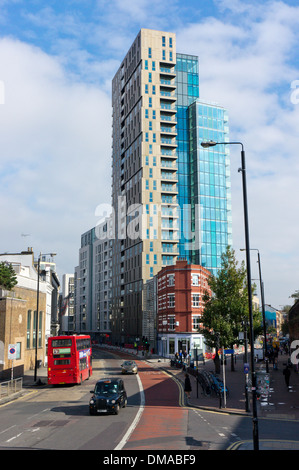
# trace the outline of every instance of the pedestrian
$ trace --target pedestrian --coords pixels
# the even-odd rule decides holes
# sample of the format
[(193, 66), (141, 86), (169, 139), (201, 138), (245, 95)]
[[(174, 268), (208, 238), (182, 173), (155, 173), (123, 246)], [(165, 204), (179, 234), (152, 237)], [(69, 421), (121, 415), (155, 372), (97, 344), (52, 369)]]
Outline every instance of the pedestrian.
[(289, 392), (289, 384), (291, 372), (289, 367), (287, 366), (286, 366), (283, 371), (283, 376), (284, 374), (285, 382), (288, 390)]
[(187, 396), (187, 398), (190, 398), (190, 393), (192, 390), (190, 378), (187, 372), (185, 375), (185, 383), (184, 390)]

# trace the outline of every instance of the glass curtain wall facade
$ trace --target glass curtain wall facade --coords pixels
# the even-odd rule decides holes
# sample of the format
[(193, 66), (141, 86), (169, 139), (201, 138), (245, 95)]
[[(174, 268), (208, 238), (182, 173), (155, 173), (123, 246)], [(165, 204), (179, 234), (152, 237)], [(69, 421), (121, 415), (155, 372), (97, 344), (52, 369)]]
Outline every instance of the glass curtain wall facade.
[(201, 142), (212, 140), (218, 142), (224, 142), (229, 141), (228, 115), (226, 110), (218, 105), (197, 99), (189, 108), (190, 150), (192, 221), (192, 232), (199, 231), (196, 249), (192, 251), (193, 263), (202, 265), (215, 274), (221, 266), (221, 255), (232, 242), (231, 196), (230, 187), (230, 168), (229, 145), (218, 145), (209, 149), (201, 148)]
[(199, 97), (199, 72), (198, 57), (184, 54), (177, 53), (176, 57), (177, 113), (177, 150), (178, 158), (177, 162), (178, 170), (178, 202), (180, 209), (180, 224), (179, 241), (178, 245), (180, 257), (187, 259), (190, 264), (192, 261), (192, 252), (190, 249), (190, 241), (192, 236), (191, 229), (191, 177), (190, 170), (191, 166), (190, 157), (189, 116), (189, 106), (195, 99)]

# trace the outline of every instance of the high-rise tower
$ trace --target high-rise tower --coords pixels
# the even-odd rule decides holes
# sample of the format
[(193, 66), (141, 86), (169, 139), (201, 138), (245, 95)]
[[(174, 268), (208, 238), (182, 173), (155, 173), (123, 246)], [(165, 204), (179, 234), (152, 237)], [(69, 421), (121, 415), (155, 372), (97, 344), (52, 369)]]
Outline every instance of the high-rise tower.
[(175, 81), (176, 49), (175, 34), (142, 29), (122, 62), (113, 80), (112, 87), (113, 118), (112, 187), (112, 202), (115, 219), (115, 239), (113, 251), (112, 294), (112, 328), (121, 342), (134, 341), (142, 335), (142, 298), (143, 282), (156, 274), (162, 268), (162, 261), (175, 262), (178, 251), (177, 176), (176, 85)]
[[(204, 258), (203, 239), (204, 234), (200, 214), (200, 192), (206, 188), (200, 182), (199, 147), (202, 140), (199, 121), (200, 107), (194, 104), (199, 97), (198, 57), (176, 53), (176, 37), (174, 33), (141, 29), (121, 64), (112, 82), (113, 127), (112, 160), (112, 199), (114, 226), (114, 237), (112, 255), (112, 269), (111, 322), (113, 340), (121, 343), (134, 342), (142, 337), (142, 312), (144, 283), (160, 271), (163, 266), (175, 264), (178, 256), (182, 256), (190, 262), (202, 263), (207, 269), (213, 268), (209, 258)], [(204, 202), (214, 207), (213, 193), (206, 195), (212, 199)], [(204, 216), (212, 218), (215, 212), (206, 212)], [(215, 223), (215, 236), (218, 241), (217, 227)], [(215, 165), (213, 172), (221, 167)], [(226, 170), (226, 186), (228, 175)], [(229, 164), (226, 157), (225, 165)], [(195, 242), (190, 244), (192, 237)]]

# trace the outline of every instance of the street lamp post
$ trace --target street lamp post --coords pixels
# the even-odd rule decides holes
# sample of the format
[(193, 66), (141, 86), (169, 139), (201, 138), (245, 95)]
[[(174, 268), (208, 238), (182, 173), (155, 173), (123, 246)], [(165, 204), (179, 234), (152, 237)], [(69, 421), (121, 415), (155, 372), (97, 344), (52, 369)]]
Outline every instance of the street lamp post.
[[(35, 330), (35, 361), (34, 378), (34, 382), (36, 382), (37, 378), (37, 359), (38, 339), (38, 323), (39, 303), (39, 293), (40, 273), (40, 263), (42, 254), (41, 252), (38, 258), (37, 273), (37, 309), (36, 313)], [(49, 255), (52, 257), (56, 255), (56, 253), (48, 253), (42, 255)]]
[[(266, 365), (266, 371), (268, 374), (269, 370), (268, 360), (267, 353), (267, 346), (266, 325), (265, 312), (264, 291), (264, 286), (262, 278), (261, 269), (260, 254), (258, 249), (252, 249), (254, 248), (250, 249), (253, 251), (257, 251), (258, 255), (259, 276), (260, 286), (261, 297), (262, 309), (263, 324), (264, 342), (264, 358)], [(244, 249), (240, 249), (240, 251), (245, 251)]]
[[(248, 353), (247, 342), (248, 344), (247, 331), (248, 322), (245, 318), (243, 321), (242, 319), (242, 325), (244, 328), (244, 333), (245, 353), (245, 364), (249, 363), (248, 362)], [(249, 400), (248, 393), (248, 374), (246, 371), (245, 376), (245, 408), (246, 412), (250, 412)]]
[(258, 256), (259, 273), (260, 281), (261, 298), (262, 306), (263, 325), (264, 339), (264, 351), (266, 366), (266, 371), (268, 374), (269, 370), (268, 359), (267, 345), (266, 326), (265, 311), (264, 290), (264, 284), (262, 278), (261, 269), (260, 254), (258, 249), (257, 248)]
[(244, 216), (245, 238), (247, 273), (249, 317), (250, 329), (250, 343), (251, 349), (250, 353), (251, 357), (251, 367), (252, 389), (253, 426), (253, 438), (254, 450), (259, 450), (258, 428), (257, 407), (257, 401), (256, 378), (254, 358), (254, 339), (253, 320), (252, 297), (251, 275), (250, 254), (249, 231), (248, 211), (247, 194), (246, 173), (245, 156), (244, 145), (240, 142), (218, 142), (210, 141), (208, 142), (202, 142), (201, 145), (203, 148), (207, 148), (221, 144), (226, 145), (235, 145), (233, 144), (241, 145), (241, 167), (238, 171), (242, 173), (243, 196)]

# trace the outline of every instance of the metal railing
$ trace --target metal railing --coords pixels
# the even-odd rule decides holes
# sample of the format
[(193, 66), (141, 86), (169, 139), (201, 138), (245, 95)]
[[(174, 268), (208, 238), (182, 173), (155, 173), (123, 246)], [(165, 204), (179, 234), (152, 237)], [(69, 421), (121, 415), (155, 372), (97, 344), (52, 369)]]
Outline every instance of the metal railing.
[(4, 397), (7, 397), (17, 392), (22, 390), (23, 384), (23, 377), (15, 379), (5, 382), (1, 382), (0, 385), (0, 399)]

